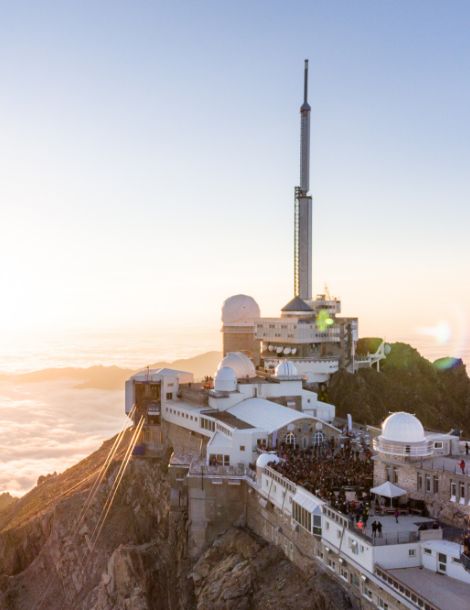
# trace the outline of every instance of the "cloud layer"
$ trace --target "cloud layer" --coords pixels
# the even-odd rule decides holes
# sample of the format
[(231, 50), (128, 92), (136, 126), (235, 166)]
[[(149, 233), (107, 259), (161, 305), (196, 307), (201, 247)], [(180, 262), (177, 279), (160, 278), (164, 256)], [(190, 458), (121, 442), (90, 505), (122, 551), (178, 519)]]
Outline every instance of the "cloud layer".
[(29, 383), (20, 384), (0, 383), (0, 493), (6, 491), (19, 496), (35, 485), (39, 475), (62, 471), (97, 449), (103, 441), (118, 432), (126, 421), (123, 412), (124, 399), (122, 390), (106, 390), (76, 389), (73, 382), (55, 382)]

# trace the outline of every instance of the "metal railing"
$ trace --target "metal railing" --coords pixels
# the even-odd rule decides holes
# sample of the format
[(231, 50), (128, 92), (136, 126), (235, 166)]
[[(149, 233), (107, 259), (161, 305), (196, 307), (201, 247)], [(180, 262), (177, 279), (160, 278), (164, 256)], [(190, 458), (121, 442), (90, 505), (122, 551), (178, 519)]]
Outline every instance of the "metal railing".
[(463, 472), (459, 464), (459, 463), (463, 456), (464, 455), (457, 455), (452, 457), (445, 457), (427, 460), (419, 465), (419, 468), (423, 470), (449, 472), (463, 476), (470, 476), (470, 464), (466, 462), (464, 470)]
[(423, 443), (419, 445), (415, 445), (403, 443), (398, 443), (387, 441), (381, 438), (373, 439), (373, 444), (374, 450), (393, 455), (398, 455), (412, 457), (424, 457), (432, 455), (432, 443), (428, 441), (423, 441)]
[(195, 461), (193, 460), (189, 469), (189, 474), (198, 475), (206, 477), (222, 477), (231, 476), (242, 477), (247, 475), (248, 468), (244, 465), (208, 465), (204, 462), (199, 460)]

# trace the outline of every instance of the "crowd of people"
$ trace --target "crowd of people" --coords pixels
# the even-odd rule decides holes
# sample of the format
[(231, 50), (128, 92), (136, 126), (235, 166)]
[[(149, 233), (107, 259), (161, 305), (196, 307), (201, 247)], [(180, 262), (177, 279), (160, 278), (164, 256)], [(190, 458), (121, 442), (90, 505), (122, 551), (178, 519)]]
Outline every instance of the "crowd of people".
[[(346, 514), (351, 514), (360, 506), (367, 506), (370, 501), (370, 489), (373, 485), (373, 464), (371, 460), (371, 451), (366, 447), (354, 447), (350, 442), (343, 442), (338, 447), (334, 441), (328, 441), (319, 451), (317, 447), (302, 450), (282, 443), (278, 454), (282, 461), (271, 465), (275, 470), (293, 482), (300, 485), (312, 493), (326, 501), (333, 507)], [(346, 495), (348, 491), (354, 493)]]

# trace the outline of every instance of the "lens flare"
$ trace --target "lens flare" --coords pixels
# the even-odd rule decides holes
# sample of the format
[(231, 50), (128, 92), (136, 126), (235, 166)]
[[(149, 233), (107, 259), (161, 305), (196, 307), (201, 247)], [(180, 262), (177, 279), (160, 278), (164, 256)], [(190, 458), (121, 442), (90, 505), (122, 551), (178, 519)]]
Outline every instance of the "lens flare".
[(429, 337), (433, 345), (432, 350), (435, 354), (435, 365), (438, 370), (447, 370), (458, 366), (462, 360), (467, 360), (470, 352), (468, 342), (468, 324), (467, 315), (464, 308), (454, 303), (447, 307), (446, 317), (437, 322), (435, 325), (418, 328), (417, 332), (422, 335)]
[(316, 319), (316, 325), (317, 329), (321, 332), (325, 332), (330, 326), (334, 324), (334, 320), (330, 316), (327, 310), (321, 309), (318, 313)]
[(444, 321), (440, 321), (439, 323), (434, 326), (428, 327), (423, 327), (417, 330), (419, 333), (434, 338), (438, 345), (443, 345), (449, 342), (452, 336), (452, 331), (450, 326), (448, 322)]

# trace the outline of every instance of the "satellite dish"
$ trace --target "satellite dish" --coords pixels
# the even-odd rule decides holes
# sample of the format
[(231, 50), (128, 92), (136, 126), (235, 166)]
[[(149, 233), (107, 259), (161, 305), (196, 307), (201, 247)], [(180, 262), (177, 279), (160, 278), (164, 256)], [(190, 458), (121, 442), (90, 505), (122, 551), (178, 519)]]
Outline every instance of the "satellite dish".
[(268, 351), (269, 351), (271, 352), (275, 349), (273, 345), (269, 345), (268, 347)]
[(283, 350), (283, 347), (278, 347), (276, 350), (277, 354), (281, 354)]
[(387, 343), (387, 344), (384, 345), (384, 352), (387, 357), (390, 353), (392, 349), (391, 345)]
[(295, 355), (297, 351), (297, 348), (292, 348), (291, 351), (292, 355)]
[(322, 423), (318, 422), (315, 425), (315, 427), (317, 431), (321, 431), (323, 427)]
[(283, 351), (285, 355), (286, 355), (290, 354), (291, 350), (291, 348), (287, 347), (283, 349)]
[(295, 425), (292, 423), (290, 423), (289, 425), (288, 423), (287, 429), (290, 433), (291, 432), (295, 430)]

